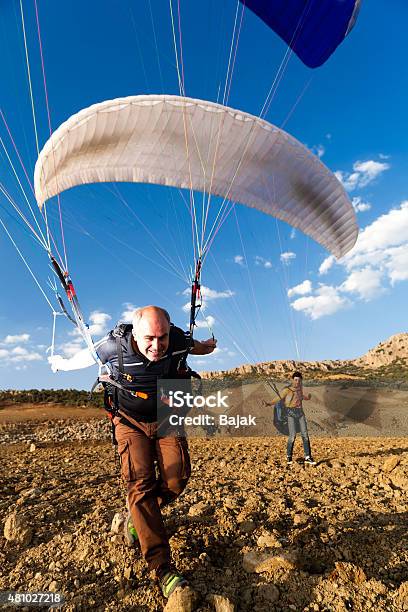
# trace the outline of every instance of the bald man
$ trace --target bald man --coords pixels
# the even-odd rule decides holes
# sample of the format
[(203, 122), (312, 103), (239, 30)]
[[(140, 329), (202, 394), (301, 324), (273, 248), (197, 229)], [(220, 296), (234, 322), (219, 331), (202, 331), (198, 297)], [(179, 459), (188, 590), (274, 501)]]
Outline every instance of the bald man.
[[(120, 385), (114, 388), (119, 412), (114, 419), (116, 440), (121, 461), (122, 476), (127, 486), (130, 515), (126, 525), (128, 539), (133, 536), (138, 538), (142, 552), (150, 570), (154, 570), (164, 595), (168, 597), (177, 586), (183, 586), (187, 582), (172, 565), (169, 541), (162, 519), (161, 508), (178, 497), (185, 488), (191, 473), (187, 440), (183, 437), (158, 437), (157, 432), (157, 378), (177, 378), (180, 367), (184, 367), (187, 354), (205, 355), (213, 352), (216, 347), (216, 341), (212, 339), (201, 342), (191, 339), (189, 333), (171, 324), (169, 314), (157, 306), (148, 306), (135, 311), (131, 325), (122, 325), (113, 330), (95, 346), (99, 357), (109, 370), (111, 378)], [(159, 478), (156, 477), (155, 460), (159, 469)]]

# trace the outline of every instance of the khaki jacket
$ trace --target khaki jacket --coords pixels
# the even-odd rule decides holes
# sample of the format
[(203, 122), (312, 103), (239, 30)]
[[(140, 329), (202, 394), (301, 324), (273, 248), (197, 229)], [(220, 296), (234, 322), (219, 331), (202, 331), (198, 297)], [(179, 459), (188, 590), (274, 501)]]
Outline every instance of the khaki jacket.
[[(286, 387), (281, 394), (281, 398), (284, 402), (287, 408), (297, 408), (301, 409), (302, 405), (298, 406), (298, 399), (297, 394), (295, 389), (291, 387)], [(308, 396), (304, 396), (302, 388), (302, 400), (308, 399)]]

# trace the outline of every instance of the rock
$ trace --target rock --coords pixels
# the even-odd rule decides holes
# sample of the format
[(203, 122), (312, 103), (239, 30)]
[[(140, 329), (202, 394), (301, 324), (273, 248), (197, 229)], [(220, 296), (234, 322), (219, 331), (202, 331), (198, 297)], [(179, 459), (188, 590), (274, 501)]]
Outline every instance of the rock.
[(405, 581), (401, 583), (400, 587), (399, 587), (395, 597), (395, 601), (401, 611), (405, 611), (408, 610), (408, 581)]
[(291, 570), (297, 567), (296, 554), (289, 552), (278, 555), (272, 555), (255, 551), (252, 551), (245, 554), (243, 558), (243, 567), (246, 572), (253, 573), (273, 572), (279, 569)]
[(114, 516), (112, 520), (111, 527), (111, 532), (115, 534), (118, 534), (122, 532), (124, 527), (125, 517), (123, 513), (119, 512), (114, 514)]
[(304, 525), (308, 522), (309, 518), (309, 516), (303, 513), (299, 513), (294, 515), (293, 522), (294, 525), (300, 525), (298, 526)]
[(335, 469), (340, 469), (344, 467), (344, 464), (341, 462), (337, 460), (334, 460), (330, 462), (330, 466)]
[(18, 514), (13, 511), (6, 519), (4, 527), (4, 536), (7, 540), (16, 542), (26, 547), (31, 541), (33, 537), (33, 529), (28, 524), (27, 518), (22, 514)]
[(131, 580), (130, 579), (132, 575), (132, 568), (131, 566), (127, 566), (124, 571), (124, 576), (127, 580)]
[(229, 497), (225, 497), (227, 498), (224, 498), (224, 502), (223, 504), (225, 508), (233, 510), (238, 508), (238, 503), (236, 500)]
[(251, 520), (246, 520), (239, 523), (239, 528), (242, 533), (250, 533), (254, 531), (257, 527), (257, 525)]
[(211, 506), (203, 501), (201, 501), (194, 505), (189, 508), (188, 515), (191, 517), (205, 516), (209, 514), (211, 510)]
[(235, 608), (234, 604), (226, 597), (216, 594), (209, 594), (206, 599), (214, 608), (216, 612), (234, 612)]
[(21, 497), (24, 499), (28, 498), (33, 499), (37, 497), (42, 493), (41, 489), (37, 488), (31, 488), (21, 492)]
[(203, 564), (210, 564), (211, 562), (210, 556), (205, 552), (201, 553), (200, 552), (199, 559)]
[(59, 587), (58, 582), (54, 580), (48, 586), (48, 590), (52, 592), (57, 592)]
[(383, 465), (383, 471), (387, 473), (388, 473), (395, 469), (395, 468), (400, 462), (401, 458), (398, 456), (389, 456), (391, 457), (387, 458)]
[(359, 584), (366, 581), (366, 577), (365, 573), (363, 569), (351, 563), (345, 562), (335, 562), (335, 566), (334, 570), (330, 573), (329, 578), (331, 580), (342, 583), (353, 582), (351, 583)]
[(264, 547), (273, 548), (281, 548), (282, 544), (279, 540), (274, 534), (270, 533), (263, 533), (258, 537), (257, 542), (257, 546), (260, 548), (266, 548)]
[(176, 588), (169, 598), (167, 603), (164, 608), (164, 612), (192, 612), (195, 610), (198, 597), (196, 593), (191, 587), (188, 586), (184, 587), (180, 587)]
[(36, 445), (33, 443), (31, 443), (29, 447), (29, 452), (35, 452), (36, 449)]
[(394, 486), (405, 491), (408, 491), (408, 476), (406, 476), (403, 472), (399, 472), (395, 473), (395, 472), (390, 475), (390, 477), (391, 481)]
[[(273, 584), (265, 584), (260, 587), (257, 594), (256, 599), (257, 604), (264, 603), (268, 604), (268, 606), (277, 602), (280, 597), (280, 593), (278, 588)], [(268, 609), (273, 609), (272, 607)]]

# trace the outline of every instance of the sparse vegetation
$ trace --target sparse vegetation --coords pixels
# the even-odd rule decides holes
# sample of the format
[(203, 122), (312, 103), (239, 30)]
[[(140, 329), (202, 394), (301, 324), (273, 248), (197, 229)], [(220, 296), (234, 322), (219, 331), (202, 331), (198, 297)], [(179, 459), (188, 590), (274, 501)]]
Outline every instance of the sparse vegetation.
[(103, 397), (101, 393), (94, 393), (91, 400), (88, 391), (72, 389), (32, 389), (19, 391), (13, 390), (8, 390), (0, 391), (0, 408), (10, 404), (22, 404), (26, 403), (35, 404), (59, 404), (73, 406), (90, 406), (103, 407)]

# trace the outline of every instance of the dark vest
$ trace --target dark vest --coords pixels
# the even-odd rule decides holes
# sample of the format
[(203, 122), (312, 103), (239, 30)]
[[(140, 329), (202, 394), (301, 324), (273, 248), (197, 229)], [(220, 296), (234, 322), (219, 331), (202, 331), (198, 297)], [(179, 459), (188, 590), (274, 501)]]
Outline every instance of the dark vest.
[(157, 405), (157, 384), (159, 379), (168, 378), (177, 378), (181, 369), (186, 367), (186, 359), (191, 343), (188, 332), (184, 333), (181, 329), (171, 325), (169, 339), (169, 346), (167, 352), (159, 361), (151, 362), (143, 355), (132, 348), (132, 325), (121, 324), (111, 331), (105, 341), (97, 345), (97, 351), (101, 360), (109, 369), (111, 378), (121, 386), (115, 390), (118, 405), (121, 410), (136, 419), (147, 422), (152, 422), (156, 421)]

